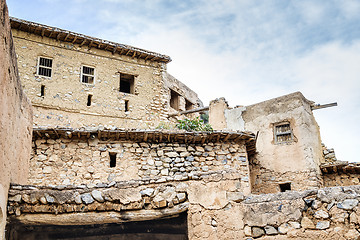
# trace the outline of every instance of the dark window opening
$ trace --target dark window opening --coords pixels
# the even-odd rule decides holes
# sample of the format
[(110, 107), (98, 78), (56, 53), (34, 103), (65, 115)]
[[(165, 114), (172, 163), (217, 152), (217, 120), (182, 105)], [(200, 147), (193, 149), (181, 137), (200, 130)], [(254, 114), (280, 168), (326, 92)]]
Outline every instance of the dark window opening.
[(45, 85), (41, 85), (41, 94), (40, 92), (42, 98), (43, 96), (44, 98), (45, 92)]
[(82, 69), (82, 74), (81, 79), (83, 83), (93, 84), (94, 83), (95, 69), (95, 68), (83, 66)]
[(128, 112), (129, 110), (129, 100), (125, 100), (125, 107), (124, 105), (125, 109), (125, 112)]
[(291, 191), (291, 183), (282, 183), (284, 184), (279, 184), (280, 190), (281, 192), (290, 191)]
[(134, 94), (134, 84), (135, 76), (133, 75), (120, 73), (120, 84), (119, 91), (122, 92), (127, 93)]
[(194, 104), (186, 99), (185, 100), (185, 108), (186, 110), (190, 110), (193, 109)]
[(92, 99), (92, 95), (89, 94), (87, 100), (87, 106), (91, 106)]
[(110, 153), (109, 151), (110, 162), (110, 166), (111, 168), (116, 167), (116, 153)]
[(176, 92), (170, 89), (170, 107), (171, 107), (176, 110), (179, 110), (179, 103), (180, 95)]
[(286, 122), (288, 123), (283, 123), (276, 125), (275, 124), (274, 131), (275, 143), (287, 143), (293, 141), (293, 134), (290, 125), (290, 123)]
[(36, 74), (47, 77), (51, 77), (52, 73), (52, 59), (40, 57), (39, 59), (38, 68), (38, 73)]

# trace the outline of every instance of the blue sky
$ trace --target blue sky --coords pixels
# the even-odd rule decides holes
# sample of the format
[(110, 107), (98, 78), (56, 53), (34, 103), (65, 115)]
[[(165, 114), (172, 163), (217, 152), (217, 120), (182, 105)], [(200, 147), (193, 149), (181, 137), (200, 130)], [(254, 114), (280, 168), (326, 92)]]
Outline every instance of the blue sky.
[(329, 147), (335, 148), (338, 159), (350, 161), (360, 161), (356, 151), (359, 147), (360, 120), (360, 0), (305, 0), (299, 1), (267, 0), (97, 0), (6, 0), (12, 16), (93, 36), (150, 50), (169, 55), (173, 60), (168, 66), (168, 71), (198, 93), (206, 106), (210, 100), (220, 97), (225, 97), (231, 106), (251, 104), (296, 91), (300, 91), (310, 100), (320, 103), (338, 102), (338, 107), (314, 111), (321, 130), (322, 140)]

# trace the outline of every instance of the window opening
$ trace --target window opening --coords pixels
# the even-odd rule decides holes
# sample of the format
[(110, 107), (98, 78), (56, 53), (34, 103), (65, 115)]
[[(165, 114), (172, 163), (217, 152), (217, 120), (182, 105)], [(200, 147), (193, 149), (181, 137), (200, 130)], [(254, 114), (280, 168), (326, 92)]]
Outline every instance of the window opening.
[(194, 104), (186, 99), (185, 100), (185, 108), (186, 110), (190, 110), (194, 108), (193, 107)]
[(290, 123), (286, 122), (287, 123), (283, 123), (276, 125), (275, 124), (274, 131), (275, 143), (287, 143), (293, 141), (293, 134), (290, 125)]
[(90, 94), (89, 93), (87, 100), (87, 106), (91, 106), (92, 99), (92, 95)]
[(81, 80), (83, 83), (94, 84), (95, 68), (84, 66), (82, 66)]
[(128, 112), (129, 110), (129, 100), (125, 100), (125, 112)]
[(41, 94), (40, 92), (41, 97), (44, 97), (45, 93), (45, 85), (41, 85)]
[(53, 60), (49, 58), (39, 57), (37, 72), (38, 75), (47, 77), (51, 77), (52, 75), (52, 64)]
[(170, 90), (170, 107), (171, 107), (176, 110), (179, 110), (179, 103), (180, 95), (176, 92), (171, 89)]
[(291, 191), (291, 183), (282, 183), (284, 184), (279, 184), (280, 190), (281, 192), (290, 191)]
[(134, 94), (134, 82), (135, 76), (133, 75), (128, 74), (120, 73), (120, 82), (119, 91), (122, 92), (127, 93)]
[(111, 168), (116, 167), (116, 153), (113, 153), (109, 152), (110, 162), (110, 166)]

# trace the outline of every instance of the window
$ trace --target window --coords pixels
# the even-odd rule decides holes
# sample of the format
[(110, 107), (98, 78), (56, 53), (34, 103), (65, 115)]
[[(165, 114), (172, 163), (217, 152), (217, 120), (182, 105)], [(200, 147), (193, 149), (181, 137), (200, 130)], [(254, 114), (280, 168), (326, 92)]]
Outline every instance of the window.
[(290, 191), (291, 191), (291, 183), (282, 183), (284, 184), (279, 184), (280, 190), (281, 192)]
[(289, 122), (284, 122), (274, 126), (274, 133), (275, 143), (288, 143), (293, 141), (293, 134)]
[(174, 108), (175, 110), (179, 110), (179, 103), (180, 95), (176, 92), (170, 89), (170, 107)]
[(111, 152), (109, 152), (110, 162), (110, 166), (111, 168), (116, 167), (116, 155), (118, 154)]
[(94, 84), (95, 72), (95, 68), (84, 66), (82, 66), (81, 76), (81, 80), (83, 83)]
[(93, 95), (89, 94), (87, 100), (87, 106), (91, 106), (92, 96)]
[(185, 108), (186, 110), (190, 110), (193, 109), (193, 105), (195, 105), (186, 99), (185, 100)]
[(43, 97), (45, 96), (45, 85), (41, 85), (41, 91), (40, 96)]
[(125, 103), (124, 109), (125, 107), (125, 112), (128, 112), (129, 110), (129, 100), (125, 100), (124, 105)]
[(120, 82), (119, 91), (122, 92), (127, 93), (134, 94), (134, 84), (135, 76), (133, 75), (128, 74), (120, 73)]
[(50, 77), (52, 76), (52, 64), (53, 60), (49, 58), (41, 57), (39, 57), (38, 65), (37, 70), (37, 75), (41, 76)]

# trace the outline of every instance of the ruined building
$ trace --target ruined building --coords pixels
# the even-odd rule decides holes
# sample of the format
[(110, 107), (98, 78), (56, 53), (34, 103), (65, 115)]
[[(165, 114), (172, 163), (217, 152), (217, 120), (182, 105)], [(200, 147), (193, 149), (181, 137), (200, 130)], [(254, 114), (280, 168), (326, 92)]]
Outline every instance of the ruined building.
[[(358, 165), (335, 161), (333, 150), (325, 150), (321, 143), (319, 129), (312, 112), (319, 107), (298, 92), (252, 105), (230, 108), (224, 99), (216, 99), (204, 108), (196, 93), (166, 72), (166, 63), (171, 60), (168, 56), (59, 29), (14, 18), (10, 20), (18, 62), (21, 85), (18, 76), (6, 5), (1, 0), (2, 38), (0, 56), (6, 64), (0, 66), (2, 78), (0, 143), (3, 150), (0, 161), (4, 167), (1, 183), (1, 226), (3, 230), (7, 219), (6, 239), (253, 239), (358, 239), (360, 219), (360, 186), (339, 187), (335, 186), (358, 184)], [(171, 129), (167, 130), (155, 128), (161, 123), (171, 123), (183, 117), (184, 110), (209, 109), (210, 122), (215, 130), (211, 132), (188, 132)], [(21, 86), (32, 103), (33, 113)]]

